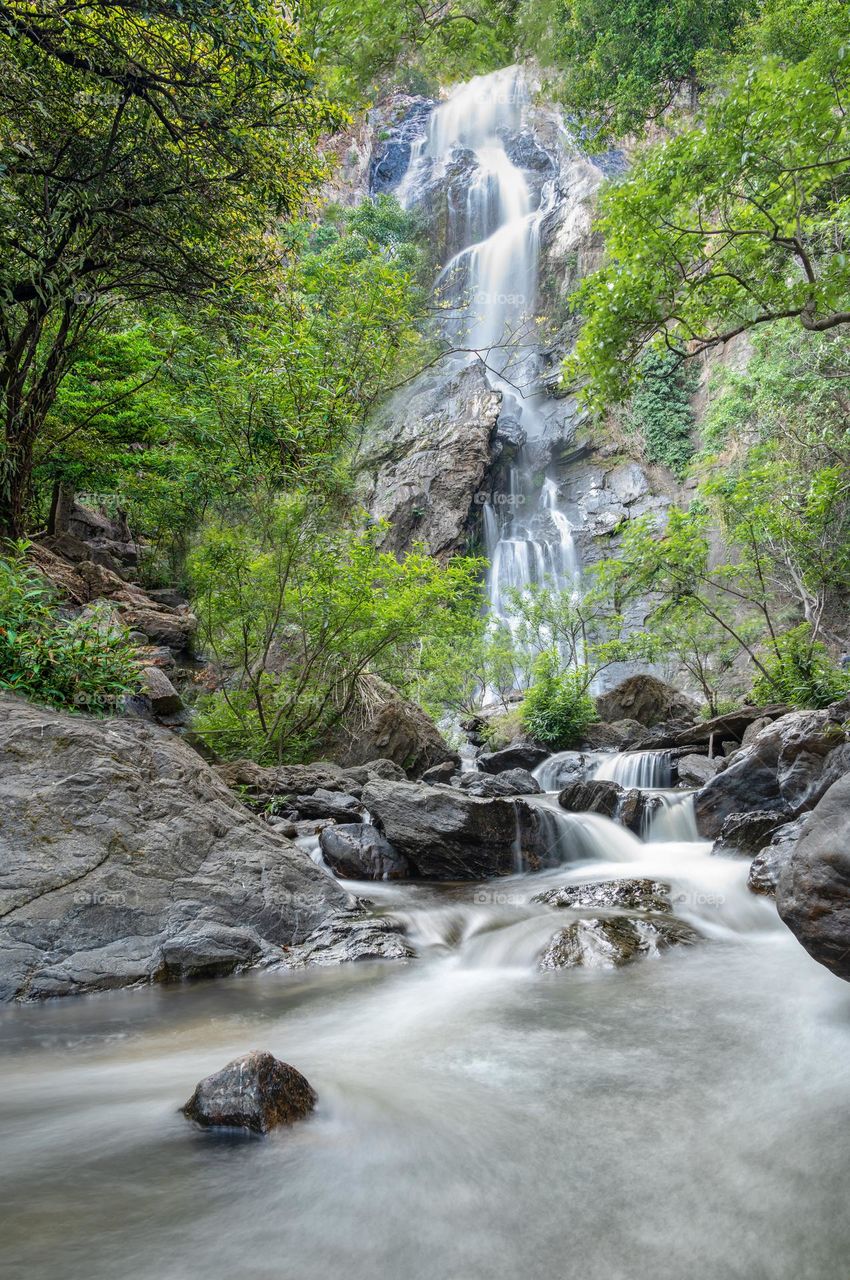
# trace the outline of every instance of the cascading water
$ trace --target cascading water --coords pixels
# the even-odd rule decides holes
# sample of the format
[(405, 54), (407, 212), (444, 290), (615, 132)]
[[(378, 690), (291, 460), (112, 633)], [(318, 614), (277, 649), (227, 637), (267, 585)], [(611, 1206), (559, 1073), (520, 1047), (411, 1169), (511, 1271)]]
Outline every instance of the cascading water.
[(593, 775), (596, 779), (613, 781), (625, 788), (657, 789), (668, 788), (672, 785), (672, 769), (669, 755), (662, 751), (633, 751), (605, 756), (596, 767)]
[[(532, 366), (536, 348), (533, 321), (537, 292), (540, 221), (551, 193), (547, 187), (535, 193), (525, 171), (509, 157), (504, 140), (520, 131), (528, 109), (529, 95), (521, 68), (514, 67), (469, 81), (432, 113), (426, 134), (415, 147), (399, 195), (407, 204), (415, 204), (424, 177), (443, 172), (455, 156), (468, 152), (474, 165), (463, 207), (450, 213), (450, 240), (458, 249), (440, 273), (436, 290), (449, 312), (443, 328), (455, 347), (465, 349), (464, 360), (484, 359), (489, 382), (502, 396), (502, 415), (515, 422), (520, 440), (539, 442), (547, 430), (552, 407)], [(488, 590), (491, 618), (516, 629), (509, 592), (548, 582), (558, 590), (577, 591), (580, 572), (570, 521), (560, 508), (553, 478), (537, 479), (527, 449), (520, 445), (516, 462), (508, 468), (506, 492), (484, 506), (484, 538), (489, 561)], [(522, 367), (523, 386), (512, 381), (516, 367)]]

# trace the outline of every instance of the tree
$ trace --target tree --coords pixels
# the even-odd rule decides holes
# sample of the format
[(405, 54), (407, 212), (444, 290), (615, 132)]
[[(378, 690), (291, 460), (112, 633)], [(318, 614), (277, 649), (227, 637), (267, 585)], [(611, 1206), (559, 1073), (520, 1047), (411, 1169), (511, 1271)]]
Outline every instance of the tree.
[(614, 139), (634, 131), (666, 111), (685, 86), (694, 94), (698, 85), (697, 59), (706, 50), (727, 49), (744, 8), (742, 0), (564, 0), (556, 27), (557, 88), (560, 99), (581, 122), (592, 146), (602, 147)]
[(355, 707), (365, 674), (377, 674), (404, 691), (416, 674), (421, 646), (430, 639), (463, 645), (466, 635), (478, 633), (481, 604), (480, 561), (459, 558), (445, 567), (415, 549), (401, 560), (379, 549), (385, 526), (369, 524), (347, 529), (335, 526), (315, 496), (305, 494), (259, 503), (253, 519), (240, 525), (211, 522), (190, 562), (203, 647), (215, 658), (219, 688), (199, 706), (198, 729), (221, 754), (248, 754), (262, 762), (304, 759), (324, 734)]
[(264, 273), (278, 254), (268, 231), (273, 219), (295, 212), (324, 169), (315, 143), (341, 117), (312, 89), (310, 64), (273, 0), (227, 0), (213, 7), (202, 0), (100, 0), (82, 7), (73, 0), (5, 0), (0, 6), (0, 117), (2, 121), (0, 212), (0, 411), (3, 431), (0, 458), (0, 535), (21, 529), (31, 481), (33, 450), (62, 380), (79, 349), (112, 311), (124, 305), (200, 298), (233, 292)]
[(576, 304), (585, 317), (576, 352), (566, 367), (568, 379), (589, 378), (589, 397), (601, 403), (622, 399), (633, 386), (642, 356), (651, 347), (669, 351), (680, 361), (762, 325), (791, 317), (810, 332), (825, 332), (850, 322), (850, 257), (845, 246), (850, 207), (850, 13), (840, 0), (825, 0), (822, 9), (831, 18), (806, 56), (789, 62), (786, 55), (766, 54), (752, 65), (750, 48), (723, 64), (696, 120), (665, 143), (646, 148), (625, 180), (611, 186), (603, 200), (600, 227), (606, 236), (607, 262), (578, 289)]

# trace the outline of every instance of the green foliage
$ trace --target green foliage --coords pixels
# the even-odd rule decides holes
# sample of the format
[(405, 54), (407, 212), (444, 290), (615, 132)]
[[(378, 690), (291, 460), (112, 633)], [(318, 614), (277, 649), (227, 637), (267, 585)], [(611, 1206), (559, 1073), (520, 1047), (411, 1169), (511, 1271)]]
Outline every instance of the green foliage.
[(331, 0), (300, 0), (294, 9), (301, 38), (322, 74), (328, 93), (336, 100), (356, 104), (392, 90), (435, 95), (441, 85), (505, 65), (514, 59), (513, 17), (516, 6), (514, 0), (449, 0), (425, 5), (408, 0), (387, 4), (377, 0)]
[(586, 729), (597, 719), (595, 705), (587, 690), (589, 679), (586, 669), (563, 669), (557, 651), (548, 650), (538, 656), (534, 670), (534, 678), (522, 704), (522, 720), (526, 730), (533, 737), (554, 750), (568, 749), (578, 743)]
[(316, 144), (343, 117), (316, 93), (309, 63), (280, 7), (269, 0), (233, 0), (212, 7), (204, 0), (168, 0), (142, 7), (119, 0), (81, 6), (68, 0), (47, 5), (11, 0), (0, 9), (0, 136), (0, 237), (5, 248), (0, 264), (0, 320), (4, 357), (0, 365), (0, 528), (19, 532), (30, 487), (33, 451), (68, 366), (107, 317), (129, 305), (245, 296), (256, 289), (279, 255), (268, 230), (274, 219), (295, 213), (326, 169)]
[(727, 49), (744, 8), (742, 0), (563, 0), (556, 46), (559, 97), (576, 114), (597, 146), (637, 129), (669, 107), (682, 87), (697, 88), (697, 57), (707, 50)]
[[(568, 379), (589, 378), (588, 398), (603, 404), (622, 399), (633, 388), (642, 355), (650, 348), (668, 349), (682, 360), (750, 329), (791, 316), (806, 330), (820, 333), (850, 322), (850, 258), (845, 245), (850, 209), (850, 113), (842, 105), (850, 87), (850, 10), (839, 0), (823, 4), (824, 24), (817, 32), (806, 26), (814, 45), (799, 40), (753, 61), (753, 49), (774, 47), (757, 21), (739, 52), (714, 66), (712, 90), (704, 95), (697, 118), (665, 142), (645, 148), (626, 177), (606, 190), (599, 225), (606, 238), (607, 262), (579, 288), (575, 301), (585, 318), (575, 355), (567, 364)], [(767, 0), (760, 19), (765, 22), (776, 13), (779, 0)]]
[(640, 360), (639, 381), (631, 401), (629, 418), (630, 425), (640, 434), (648, 460), (666, 465), (680, 480), (684, 476), (694, 452), (691, 438), (694, 424), (694, 416), (689, 397), (694, 389), (693, 379), (686, 376), (675, 356), (650, 351)]
[(306, 758), (333, 725), (354, 710), (365, 691), (364, 677), (374, 673), (405, 692), (417, 680), (423, 644), (461, 644), (480, 628), (480, 562), (460, 558), (443, 567), (416, 549), (400, 560), (379, 548), (384, 526), (367, 524), (350, 530), (331, 524), (328, 509), (304, 494), (259, 505), (254, 519), (240, 526), (218, 522), (208, 526), (190, 564), (201, 622), (201, 643), (215, 658), (223, 687), (199, 703), (198, 730), (223, 755), (248, 754), (262, 763)]
[(753, 687), (753, 697), (758, 701), (777, 700), (794, 707), (821, 709), (850, 694), (850, 672), (842, 671), (831, 659), (825, 645), (813, 639), (811, 628), (806, 622), (778, 636), (773, 650), (765, 656), (766, 675), (758, 677)]
[(0, 557), (0, 688), (58, 708), (108, 712), (114, 710), (118, 700), (136, 686), (139, 667), (126, 629), (116, 624), (106, 608), (95, 608), (75, 618), (62, 618), (55, 595), (47, 581), (27, 560), (25, 543), (8, 544), (6, 555)]

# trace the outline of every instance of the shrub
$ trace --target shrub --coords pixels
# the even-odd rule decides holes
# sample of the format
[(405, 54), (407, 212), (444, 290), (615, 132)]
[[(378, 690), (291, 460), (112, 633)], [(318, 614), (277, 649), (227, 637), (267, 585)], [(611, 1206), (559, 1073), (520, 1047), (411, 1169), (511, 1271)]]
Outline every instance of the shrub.
[(107, 608), (97, 607), (78, 617), (64, 619), (58, 611), (54, 589), (26, 559), (26, 543), (12, 544), (5, 557), (0, 557), (0, 688), (55, 707), (107, 711), (113, 710), (119, 698), (134, 689), (139, 669), (127, 631), (114, 623)]
[(813, 640), (810, 626), (806, 622), (777, 637), (776, 651), (761, 661), (767, 675), (760, 675), (753, 685), (753, 696), (758, 702), (781, 701), (795, 707), (821, 709), (850, 693), (850, 675), (835, 665), (823, 643)]
[(695, 388), (692, 375), (682, 372), (675, 357), (650, 351), (642, 359), (640, 365), (640, 381), (631, 401), (631, 424), (641, 435), (648, 460), (666, 465), (680, 480), (684, 476), (693, 455), (691, 435), (694, 419), (689, 397)]
[(527, 732), (545, 745), (557, 750), (570, 748), (579, 742), (584, 732), (597, 718), (594, 702), (587, 690), (588, 672), (583, 668), (560, 670), (557, 654), (550, 651), (541, 654), (535, 664), (533, 682), (522, 704), (522, 721)]

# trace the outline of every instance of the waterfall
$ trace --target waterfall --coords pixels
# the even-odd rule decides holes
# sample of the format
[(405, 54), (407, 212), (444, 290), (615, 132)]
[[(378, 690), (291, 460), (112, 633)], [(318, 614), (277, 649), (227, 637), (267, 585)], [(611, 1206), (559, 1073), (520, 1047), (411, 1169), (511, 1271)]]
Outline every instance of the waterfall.
[(610, 755), (601, 761), (593, 774), (596, 779), (613, 781), (625, 788), (657, 789), (668, 788), (672, 785), (672, 769), (669, 753), (662, 751), (636, 751)]
[[(532, 325), (537, 294), (540, 222), (552, 192), (545, 185), (541, 196), (506, 148), (506, 142), (523, 127), (530, 98), (521, 67), (510, 67), (463, 84), (430, 115), (426, 135), (414, 146), (408, 171), (397, 193), (404, 204), (415, 204), (425, 182), (446, 173), (451, 160), (466, 156), (473, 166), (464, 201), (449, 207), (450, 243), (458, 249), (439, 274), (436, 293), (450, 306), (442, 328), (454, 347), (468, 349), (464, 360), (486, 359), (488, 383), (502, 394), (502, 415), (517, 423), (521, 439), (539, 443), (546, 433), (552, 408), (532, 359), (539, 351)], [(516, 622), (508, 593), (545, 583), (558, 590), (577, 591), (580, 573), (571, 524), (560, 506), (556, 481), (539, 475), (539, 459), (530, 459), (521, 445), (515, 463), (508, 468), (507, 489), (497, 509), (491, 502), (484, 506), (484, 538), (490, 566), (487, 583), (490, 617), (516, 631)]]
[(699, 840), (692, 792), (675, 792), (658, 795), (659, 807), (651, 818), (646, 838), (649, 843), (678, 842), (692, 843)]

